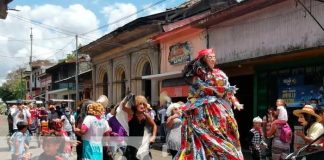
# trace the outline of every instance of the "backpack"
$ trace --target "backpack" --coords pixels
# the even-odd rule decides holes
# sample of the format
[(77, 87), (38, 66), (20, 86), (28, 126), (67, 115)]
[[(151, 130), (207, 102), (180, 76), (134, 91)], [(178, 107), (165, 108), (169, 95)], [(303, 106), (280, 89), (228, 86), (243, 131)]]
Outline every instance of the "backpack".
[(281, 131), (279, 138), (282, 142), (287, 143), (291, 141), (292, 135), (292, 131), (288, 123), (286, 123), (282, 126)]

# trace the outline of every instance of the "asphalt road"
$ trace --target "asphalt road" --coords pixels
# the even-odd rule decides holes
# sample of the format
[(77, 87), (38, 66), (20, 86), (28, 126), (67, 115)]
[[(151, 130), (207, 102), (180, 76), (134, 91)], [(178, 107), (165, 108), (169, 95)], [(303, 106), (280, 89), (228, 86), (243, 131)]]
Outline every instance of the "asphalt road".
[[(0, 115), (0, 159), (3, 160), (10, 160), (11, 158), (11, 153), (9, 150), (7, 142), (8, 126), (6, 116), (2, 115)], [(39, 155), (43, 152), (42, 148), (38, 148), (37, 141), (37, 137), (33, 137), (30, 143), (30, 152), (32, 153), (32, 157), (34, 157)], [(158, 149), (151, 149), (153, 160), (171, 160), (171, 156), (164, 154)], [(155, 144), (156, 147), (153, 148), (161, 148), (161, 144)], [(72, 159), (76, 159), (76, 154), (74, 151)]]

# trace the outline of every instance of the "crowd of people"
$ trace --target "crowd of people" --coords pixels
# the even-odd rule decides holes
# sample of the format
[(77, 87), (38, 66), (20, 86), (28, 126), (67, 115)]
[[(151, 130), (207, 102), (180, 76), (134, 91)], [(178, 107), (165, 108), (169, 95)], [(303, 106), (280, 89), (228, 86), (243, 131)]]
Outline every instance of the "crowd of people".
[[(214, 49), (205, 49), (198, 52), (198, 56), (186, 65), (183, 71), (183, 77), (190, 87), (187, 102), (173, 102), (165, 93), (161, 93), (159, 106), (152, 107), (145, 96), (129, 93), (117, 104), (108, 106), (109, 102), (108, 97), (102, 95), (96, 100), (84, 100), (79, 103), (75, 112), (69, 107), (63, 107), (53, 103), (48, 104), (48, 107), (37, 107), (33, 104), (23, 105), (21, 101), (17, 101), (17, 105), (13, 105), (10, 109), (9, 127), (11, 136), (10, 141), (12, 152), (12, 159), (23, 160), (32, 159), (29, 150), (30, 135), (34, 134), (34, 130), (38, 127), (38, 132), (42, 137), (40, 143), (44, 151), (37, 159), (60, 160), (71, 159), (75, 147), (78, 160), (88, 160), (115, 159), (122, 156), (129, 160), (148, 160), (153, 158), (150, 150), (152, 145), (156, 140), (165, 143), (172, 158), (178, 160), (212, 159), (229, 160), (243, 160), (243, 157), (237, 123), (232, 109), (242, 110), (243, 106), (235, 96), (237, 88), (230, 84), (228, 77), (223, 71), (215, 67), (216, 63), (216, 57)], [(275, 108), (269, 108), (267, 114), (262, 118), (256, 116), (253, 120), (253, 126), (249, 134), (249, 148), (254, 160), (266, 159), (279, 160), (285, 158), (291, 151), (292, 136), (300, 136), (306, 143), (311, 143), (324, 133), (323, 123), (324, 119), (323, 108), (316, 110), (313, 104), (306, 105), (301, 109), (296, 110), (292, 113), (298, 118), (298, 122), (305, 128), (302, 132), (298, 132), (294, 135), (288, 123), (289, 118), (284, 99), (277, 99)], [(315, 143), (317, 148), (322, 148), (324, 141), (320, 139)]]
[(324, 138), (322, 138), (324, 133), (324, 108), (320, 106), (316, 105), (311, 101), (307, 104), (306, 103), (302, 109), (297, 109), (293, 111), (293, 115), (298, 119), (298, 124), (304, 128), (301, 130), (296, 130), (295, 133), (288, 123), (288, 115), (285, 101), (282, 99), (277, 99), (275, 108), (269, 107), (267, 113), (262, 119), (258, 116), (253, 119), (253, 126), (249, 133), (249, 146), (252, 156), (254, 160), (278, 160), (285, 159), (293, 150), (292, 146), (293, 138), (298, 139), (298, 138), (303, 141), (302, 145), (294, 144), (295, 151), (301, 149), (304, 145), (312, 144), (307, 149), (303, 151), (305, 153), (299, 153), (302, 154), (313, 153), (317, 151), (324, 151)]

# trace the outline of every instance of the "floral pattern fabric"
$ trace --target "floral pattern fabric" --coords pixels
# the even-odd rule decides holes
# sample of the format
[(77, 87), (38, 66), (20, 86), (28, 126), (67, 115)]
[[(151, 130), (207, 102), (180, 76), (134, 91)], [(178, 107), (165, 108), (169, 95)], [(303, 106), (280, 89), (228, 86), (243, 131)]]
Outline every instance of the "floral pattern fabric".
[(237, 90), (235, 86), (230, 86), (228, 79), (224, 72), (218, 69), (216, 69), (209, 71), (198, 68), (196, 71), (198, 76), (194, 77), (194, 83), (191, 85), (187, 102), (183, 112), (183, 122), (181, 132), (181, 147), (175, 159), (182, 160), (209, 160), (213, 159), (218, 160), (242, 160), (243, 156), (241, 150), (239, 138), (238, 127), (231, 107), (233, 102), (237, 101), (234, 95)]

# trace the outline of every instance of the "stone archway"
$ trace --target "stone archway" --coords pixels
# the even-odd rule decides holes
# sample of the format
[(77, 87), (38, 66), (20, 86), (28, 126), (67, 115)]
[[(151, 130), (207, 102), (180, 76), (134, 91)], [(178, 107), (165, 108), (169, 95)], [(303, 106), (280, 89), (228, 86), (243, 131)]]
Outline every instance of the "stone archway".
[(103, 81), (102, 85), (103, 89), (103, 95), (106, 95), (108, 98), (108, 75), (106, 72), (103, 77)]
[[(137, 77), (141, 77), (147, 75), (151, 75), (152, 73), (152, 68), (151, 64), (152, 64), (149, 57), (145, 55), (144, 55), (140, 57), (138, 62), (137, 64), (136, 71), (136, 75)], [(141, 79), (141, 81), (137, 83), (138, 87), (136, 88), (140, 90), (140, 94), (141, 94), (147, 98), (150, 103), (152, 96), (152, 84), (151, 80), (145, 80)]]
[(115, 76), (116, 91), (117, 101), (122, 100), (126, 95), (126, 80), (127, 82), (126, 78), (125, 67), (121, 65), (117, 67), (115, 72), (116, 78)]
[(100, 65), (97, 71), (98, 78), (97, 76), (97, 96), (101, 95), (105, 94), (104, 95), (108, 96), (108, 75), (106, 67), (105, 66), (107, 65)]

